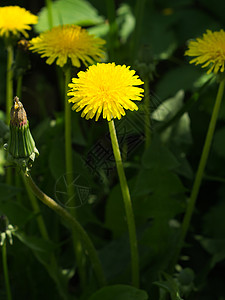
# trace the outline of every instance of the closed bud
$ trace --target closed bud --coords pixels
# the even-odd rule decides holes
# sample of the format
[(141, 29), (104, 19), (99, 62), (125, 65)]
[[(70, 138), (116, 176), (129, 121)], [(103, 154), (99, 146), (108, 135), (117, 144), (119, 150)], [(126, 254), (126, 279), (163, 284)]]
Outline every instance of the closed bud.
[(29, 171), (35, 158), (39, 153), (35, 146), (35, 143), (30, 131), (29, 126), (29, 121), (28, 123), (26, 112), (23, 106), (18, 97), (15, 97), (13, 103), (10, 114), (10, 135), (8, 145), (5, 145), (5, 148), (8, 152), (8, 160), (15, 163), (21, 167), (25, 171)]

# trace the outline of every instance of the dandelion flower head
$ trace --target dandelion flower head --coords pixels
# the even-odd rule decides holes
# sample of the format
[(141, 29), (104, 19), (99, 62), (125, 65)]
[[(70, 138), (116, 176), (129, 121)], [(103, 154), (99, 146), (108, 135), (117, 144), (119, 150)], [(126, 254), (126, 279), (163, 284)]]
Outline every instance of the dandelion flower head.
[(97, 63), (99, 64), (90, 66), (85, 72), (81, 71), (78, 74), (78, 78), (73, 78), (71, 83), (69, 85), (69, 89), (68, 96), (73, 96), (69, 100), (69, 102), (74, 103), (72, 109), (78, 111), (76, 112), (83, 110), (81, 116), (91, 120), (95, 115), (95, 120), (97, 121), (102, 112), (104, 117), (109, 121), (113, 118), (121, 119), (121, 117), (125, 115), (125, 110), (138, 110), (138, 107), (132, 100), (140, 101), (142, 99), (144, 90), (138, 86), (144, 84), (138, 76), (139, 75), (134, 75), (135, 71), (124, 65), (115, 65), (115, 63)]
[(87, 30), (75, 25), (64, 25), (62, 26), (53, 27), (52, 29), (42, 33), (37, 37), (32, 39), (30, 42), (31, 45), (30, 48), (33, 52), (38, 52), (43, 57), (48, 57), (46, 64), (52, 64), (56, 59), (56, 64), (62, 67), (67, 63), (68, 58), (70, 58), (73, 66), (80, 67), (82, 61), (86, 66), (100, 60), (103, 56), (102, 45), (106, 42), (102, 39), (89, 34)]
[(208, 67), (207, 75), (212, 72), (216, 74), (219, 72), (224, 72), (225, 54), (225, 33), (222, 29), (219, 31), (212, 32), (211, 30), (207, 30), (205, 34), (204, 33), (202, 38), (198, 38), (194, 41), (190, 41), (189, 45), (189, 49), (185, 53), (185, 55), (190, 56), (194, 56), (196, 57), (189, 62), (197, 64), (195, 65), (202, 64), (202, 68)]
[(25, 37), (29, 37), (26, 31), (31, 29), (31, 24), (36, 24), (38, 21), (38, 17), (34, 15), (25, 9), (18, 6), (3, 6), (5, 7), (0, 7), (0, 36), (7, 37), (11, 34), (15, 35), (18, 33), (22, 33)]

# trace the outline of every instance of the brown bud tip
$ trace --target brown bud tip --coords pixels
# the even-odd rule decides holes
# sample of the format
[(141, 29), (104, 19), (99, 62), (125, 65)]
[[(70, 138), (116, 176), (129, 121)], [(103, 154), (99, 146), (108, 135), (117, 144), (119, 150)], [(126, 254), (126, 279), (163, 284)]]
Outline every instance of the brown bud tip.
[(18, 48), (24, 51), (27, 51), (28, 50), (30, 45), (29, 41), (25, 39), (20, 39), (22, 40), (18, 41)]
[(26, 125), (27, 123), (27, 118), (26, 113), (21, 102), (20, 102), (18, 97), (16, 96), (13, 101), (13, 105), (10, 112), (10, 118), (11, 116), (10, 124), (20, 127)]

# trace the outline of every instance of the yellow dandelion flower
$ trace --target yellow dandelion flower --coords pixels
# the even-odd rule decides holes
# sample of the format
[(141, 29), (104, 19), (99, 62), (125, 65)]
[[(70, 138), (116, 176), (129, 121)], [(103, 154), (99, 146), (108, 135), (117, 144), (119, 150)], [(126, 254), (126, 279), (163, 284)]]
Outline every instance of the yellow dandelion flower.
[(11, 34), (16, 35), (17, 33), (21, 33), (26, 37), (28, 37), (26, 30), (30, 30), (32, 27), (28, 25), (31, 24), (36, 24), (38, 21), (38, 17), (34, 15), (25, 9), (18, 6), (6, 6), (4, 7), (0, 7), (0, 36), (7, 37)]
[(121, 116), (125, 116), (125, 110), (138, 110), (138, 107), (132, 100), (140, 101), (142, 99), (144, 90), (136, 86), (144, 84), (137, 75), (134, 75), (135, 71), (124, 65), (115, 65), (115, 63), (98, 63), (97, 65), (93, 65), (88, 68), (86, 72), (80, 71), (78, 74), (78, 78), (73, 78), (71, 83), (69, 85), (70, 89), (67, 95), (73, 97), (68, 101), (74, 103), (72, 109), (78, 111), (83, 110), (81, 116), (91, 120), (96, 114), (95, 120), (97, 121), (101, 113), (103, 112), (103, 118), (105, 118), (109, 121), (113, 118), (121, 119)]
[(103, 55), (103, 51), (101, 48), (105, 41), (101, 39), (89, 34), (87, 30), (83, 29), (79, 26), (73, 25), (66, 25), (54, 27), (50, 30), (40, 34), (40, 36), (33, 38), (30, 42), (31, 46), (30, 49), (35, 52), (38, 52), (43, 57), (48, 57), (46, 63), (51, 64), (56, 60), (56, 64), (62, 67), (67, 63), (68, 58), (70, 58), (73, 66), (80, 67), (82, 61), (86, 66), (100, 60)]
[(222, 29), (219, 31), (212, 32), (211, 30), (207, 30), (205, 34), (204, 33), (202, 38), (197, 38), (196, 41), (190, 41), (189, 45), (189, 49), (185, 53), (185, 55), (190, 56), (197, 56), (189, 62), (197, 64), (195, 65), (202, 64), (202, 68), (209, 67), (207, 74), (213, 72), (216, 74), (219, 72), (224, 72), (225, 54), (225, 33)]

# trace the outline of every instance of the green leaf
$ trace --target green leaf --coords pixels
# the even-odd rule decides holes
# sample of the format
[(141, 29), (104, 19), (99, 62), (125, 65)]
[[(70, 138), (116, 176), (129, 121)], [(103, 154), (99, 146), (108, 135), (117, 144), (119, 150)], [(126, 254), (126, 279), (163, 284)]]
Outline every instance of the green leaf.
[[(149, 258), (152, 264), (158, 264), (158, 268), (165, 267), (169, 260), (174, 250), (175, 244), (175, 239), (174, 234), (176, 232), (170, 221), (183, 211), (185, 206), (185, 194), (186, 190), (177, 174), (174, 172), (178, 165), (177, 161), (166, 146), (161, 143), (158, 138), (153, 138), (150, 146), (143, 155), (142, 162), (142, 166), (138, 174), (137, 174), (135, 186), (132, 197), (135, 215), (139, 222), (136, 224), (145, 224), (146, 228), (141, 241), (146, 247), (150, 247)], [(150, 221), (151, 222), (147, 228), (146, 223)]]
[(8, 217), (9, 221), (12, 225), (18, 225), (16, 226), (21, 227), (23, 226), (32, 218), (34, 218), (34, 213), (33, 213), (19, 203), (14, 201), (5, 201), (1, 199), (0, 204), (0, 214), (6, 215)]
[(225, 138), (224, 140), (225, 132), (225, 128), (222, 128), (218, 130), (215, 133), (213, 147), (216, 152), (220, 157), (225, 158)]
[(225, 203), (222, 201), (216, 204), (212, 207), (210, 209), (204, 216), (203, 221), (203, 231), (206, 236), (217, 239), (223, 238), (225, 235), (225, 226), (220, 226), (225, 223), (224, 222), (225, 208)]
[(134, 29), (135, 25), (135, 18), (132, 12), (132, 10), (130, 6), (128, 4), (122, 3), (118, 10), (118, 15), (117, 20), (119, 28), (119, 34), (121, 39), (124, 44)]
[[(212, 31), (216, 29), (220, 29), (220, 25), (217, 22), (215, 16), (213, 16), (213, 13), (209, 14), (204, 8), (200, 9), (193, 8), (190, 6), (191, 8), (185, 7), (185, 6), (181, 9), (179, 9), (178, 18), (178, 22), (180, 22), (174, 25), (176, 26), (177, 24), (176, 32), (176, 36), (179, 40), (179, 44), (184, 44), (187, 40), (192, 39), (199, 37), (204, 33), (206, 32), (206, 29), (210, 28)], [(210, 10), (212, 6), (218, 6), (216, 5), (212, 5), (211, 1)], [(186, 73), (184, 76), (184, 73), (182, 77), (186, 77)], [(201, 70), (200, 66), (198, 70)], [(220, 4), (223, 5), (223, 3)]]
[(61, 295), (64, 299), (70, 299), (68, 293), (67, 295), (67, 291), (68, 279), (67, 274), (63, 273), (62, 271), (57, 264), (55, 260), (54, 253), (55, 248), (56, 250), (56, 244), (55, 244), (49, 240), (44, 240), (44, 239), (33, 236), (29, 236), (24, 233), (25, 232), (19, 231), (15, 231), (14, 234), (22, 243), (32, 250), (37, 260), (45, 267), (49, 274), (52, 278), (57, 284), (57, 286)]
[(168, 18), (168, 16), (164, 16), (156, 10), (155, 11), (149, 2), (149, 8), (144, 10), (144, 15), (141, 36), (142, 44), (146, 45), (150, 45), (153, 52), (157, 58), (166, 59), (170, 56), (176, 48), (177, 44), (176, 37), (174, 32), (171, 28), (176, 18), (177, 17), (173, 15)]
[(123, 273), (128, 270), (130, 270), (130, 250), (128, 234), (119, 239), (116, 239), (112, 241), (107, 243), (105, 247), (101, 249), (99, 254), (103, 265), (104, 267), (104, 272), (108, 281), (115, 280), (117, 276), (121, 275)]
[(176, 280), (171, 276), (169, 274), (163, 273), (163, 278), (164, 276), (165, 280), (161, 280), (153, 283), (155, 284), (161, 288), (167, 291), (170, 295), (172, 300), (183, 300), (180, 296), (179, 288), (178, 285), (177, 280)]
[[(175, 156), (179, 165), (177, 172), (182, 175), (188, 177), (186, 178), (193, 179), (193, 173), (189, 163), (185, 155), (187, 151), (192, 143), (192, 138), (190, 124), (190, 118), (187, 112), (186, 112), (176, 121), (171, 124), (161, 133), (161, 140), (166, 143), (172, 152)], [(172, 97), (163, 102), (153, 113), (153, 118), (156, 120), (165, 122), (170, 120), (182, 108), (184, 104), (184, 91), (180, 90)]]
[(152, 118), (155, 120), (160, 121), (165, 121), (169, 119), (175, 115), (179, 110), (182, 107), (184, 98), (184, 91), (185, 90), (181, 89), (172, 97), (166, 100), (156, 108), (152, 114)]
[(86, 142), (84, 138), (83, 131), (82, 133), (81, 127), (79, 123), (80, 117), (80, 115), (76, 113), (73, 113), (72, 116), (71, 123), (72, 121), (71, 127), (75, 129), (77, 129), (72, 131), (72, 142), (82, 146), (86, 146), (87, 143)]
[(122, 235), (127, 229), (127, 226), (124, 215), (125, 215), (124, 206), (120, 185), (119, 184), (112, 188), (109, 196), (107, 200), (105, 214), (105, 226), (113, 232), (114, 237), (118, 237)]
[(99, 290), (91, 296), (88, 300), (116, 300), (147, 300), (148, 296), (146, 292), (137, 288), (125, 285), (115, 285), (111, 286), (108, 286), (103, 288)]
[(195, 277), (194, 272), (193, 270), (189, 268), (184, 268), (186, 269), (182, 269), (179, 274), (178, 279), (181, 285), (187, 286), (191, 284), (193, 282), (194, 278)]
[(6, 162), (5, 155), (5, 151), (4, 149), (0, 149), (0, 175), (2, 175), (6, 172), (5, 171), (4, 167)]
[(20, 189), (10, 185), (2, 183), (0, 183), (1, 198), (1, 202), (2, 200), (6, 200), (9, 199), (13, 197), (22, 190), (20, 190)]
[(33, 236), (29, 236), (25, 235), (22, 231), (16, 231), (14, 234), (19, 240), (31, 249), (36, 252), (38, 252), (44, 254), (45, 252), (45, 261), (49, 263), (50, 255), (52, 255), (48, 252), (52, 252), (55, 248), (55, 246), (52, 242), (44, 240), (44, 239)]
[(109, 24), (107, 23), (103, 23), (98, 25), (97, 25), (87, 28), (87, 29), (89, 33), (97, 36), (103, 38), (105, 38), (109, 31)]
[(171, 170), (176, 169), (179, 165), (176, 159), (166, 146), (161, 143), (159, 139), (155, 138), (154, 138), (148, 150), (144, 152), (142, 159), (142, 164), (144, 168), (144, 169), (148, 169), (167, 170)]
[(65, 161), (64, 159), (65, 147), (64, 143), (61, 138), (57, 137), (56, 137), (52, 143), (51, 146), (49, 158), (49, 166), (53, 177), (57, 180), (64, 174), (65, 174)]
[(211, 268), (212, 268), (219, 262), (223, 261), (225, 258), (225, 239), (211, 239), (200, 237), (202, 238), (199, 238), (200, 243), (206, 251), (212, 255), (211, 264)]
[(165, 99), (173, 95), (178, 91), (182, 89), (185, 90), (190, 89), (188, 90), (193, 90), (195, 82), (196, 82), (201, 75), (202, 73), (201, 69), (196, 68), (195, 66), (189, 65), (185, 65), (178, 67), (170, 70), (162, 77), (158, 84), (156, 88), (156, 94), (161, 98)]
[(1, 138), (5, 137), (8, 132), (9, 134), (9, 127), (5, 124), (3, 120), (0, 119), (0, 138)]
[[(82, 26), (90, 26), (98, 24), (104, 21), (103, 17), (99, 16), (97, 10), (88, 2), (84, 0), (60, 0), (52, 2), (52, 6), (53, 26), (68, 24), (74, 24)], [(45, 31), (49, 29), (48, 16), (48, 11), (45, 6), (39, 13), (39, 21), (37, 25), (35, 25), (35, 30), (39, 33)]]

